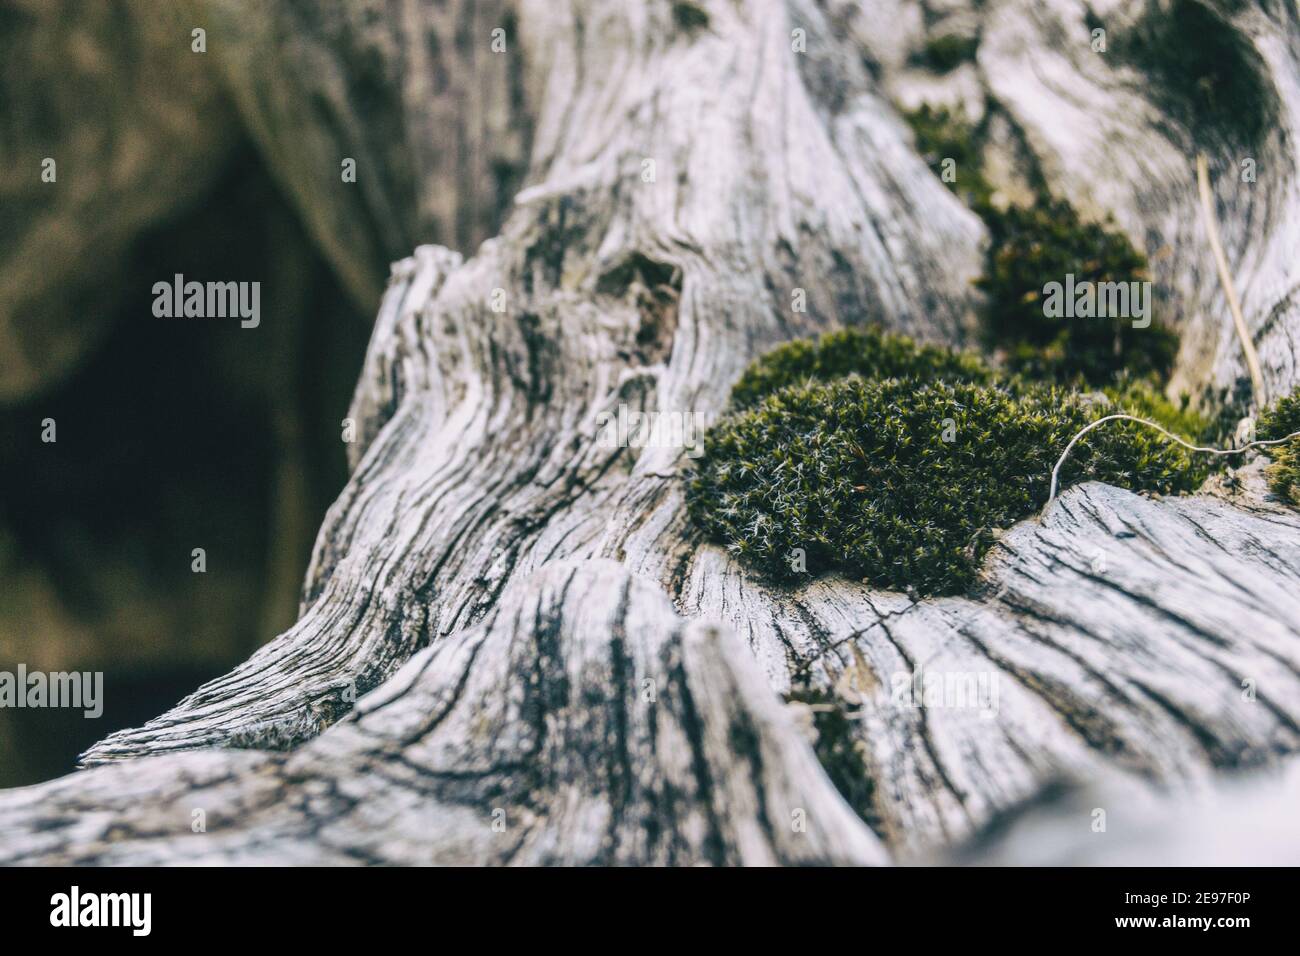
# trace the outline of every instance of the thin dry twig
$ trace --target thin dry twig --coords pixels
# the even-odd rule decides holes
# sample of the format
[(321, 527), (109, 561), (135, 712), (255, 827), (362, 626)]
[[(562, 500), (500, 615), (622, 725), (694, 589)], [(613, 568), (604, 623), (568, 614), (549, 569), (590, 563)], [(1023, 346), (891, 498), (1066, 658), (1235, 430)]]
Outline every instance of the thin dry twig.
[(1076, 443), (1088, 432), (1106, 422), (1114, 420), (1129, 420), (1155, 428), (1165, 436), (1194, 452), (1223, 456), (1241, 453), (1255, 447), (1264, 447), (1282, 444), (1294, 438), (1300, 437), (1300, 431), (1294, 432), (1280, 439), (1266, 440), (1256, 440), (1234, 449), (1218, 449), (1205, 446), (1196, 446), (1169, 431), (1153, 421), (1126, 414), (1114, 414), (1103, 417), (1081, 429), (1069, 442), (1052, 471), (1049, 498), (1049, 503), (1057, 496), (1059, 471)]
[(1197, 156), (1197, 173), (1202, 215), (1210, 245), (1213, 251), (1219, 276), (1242, 348), (1251, 379), (1253, 400), (1255, 411), (1262, 407), (1264, 388), (1262, 375), (1257, 353), (1248, 331), (1223, 248), (1220, 240), (1209, 179), (1207, 159), (1203, 153)]

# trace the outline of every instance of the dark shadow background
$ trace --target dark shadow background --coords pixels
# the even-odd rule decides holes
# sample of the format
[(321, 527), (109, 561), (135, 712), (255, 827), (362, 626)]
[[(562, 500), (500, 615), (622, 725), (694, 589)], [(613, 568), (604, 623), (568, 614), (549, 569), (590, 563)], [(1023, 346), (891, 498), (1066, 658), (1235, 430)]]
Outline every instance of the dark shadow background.
[[(73, 770), (77, 754), (112, 731), (157, 716), (206, 680), (223, 674), (292, 624), (316, 529), (346, 480), (343, 425), (391, 261), (435, 241), (467, 254), (497, 232), (527, 169), (532, 131), (521, 75), (506, 58), (475, 51), (467, 40), (503, 24), (514, 33), (513, 14), (495, 1), (416, 4), (429, 29), (415, 51), (408, 16), (387, 15), (383, 4), (312, 2), (205, 3), (200, 0), (0, 0), (0, 671), (103, 671), (105, 715), (89, 721), (77, 711), (0, 709), (0, 788), (38, 781)], [(151, 288), (178, 273), (195, 282), (261, 282), (261, 326), (243, 330), (237, 318), (156, 318)], [(57, 442), (41, 442), (42, 420), (55, 419)], [(206, 549), (206, 573), (191, 571), (192, 550)]]
[[(218, 185), (191, 209), (140, 237), (128, 258), (123, 295), (103, 339), (62, 382), (0, 409), (0, 669), (104, 671), (103, 717), (93, 720), (72, 709), (0, 709), (0, 788), (35, 782), (70, 772), (80, 751), (112, 731), (154, 717), (207, 680), (224, 673), (293, 622), (315, 530), (347, 478), (341, 429), (367, 342), (370, 319), (345, 295), (248, 144), (241, 144)], [(152, 314), (152, 284), (180, 272), (189, 280), (261, 281), (261, 326), (244, 330), (237, 319), (159, 319)], [(55, 419), (57, 442), (41, 442), (41, 421)], [(208, 571), (193, 573), (191, 552), (204, 547)]]

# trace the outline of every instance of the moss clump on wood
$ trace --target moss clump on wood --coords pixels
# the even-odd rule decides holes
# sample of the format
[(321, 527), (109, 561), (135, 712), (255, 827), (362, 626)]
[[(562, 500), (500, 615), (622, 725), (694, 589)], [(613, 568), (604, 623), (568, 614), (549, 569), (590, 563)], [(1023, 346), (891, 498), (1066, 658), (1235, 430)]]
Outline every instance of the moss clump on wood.
[(1178, 344), (1177, 334), (1155, 319), (1145, 328), (1134, 328), (1132, 317), (1050, 316), (1044, 306), (1044, 287), (1050, 282), (1065, 283), (1067, 275), (1073, 275), (1075, 284), (1148, 282), (1145, 259), (1122, 234), (1098, 223), (1083, 223), (1068, 203), (1041, 198), (1031, 206), (984, 212), (992, 237), (985, 273), (976, 283), (987, 294), (986, 327), (990, 346), (1003, 351), (1008, 368), (1031, 377), (1071, 384), (1109, 385), (1122, 376), (1163, 380), (1172, 368)]
[[(750, 366), (732, 393), (733, 411), (710, 430), (687, 497), (692, 518), (732, 553), (781, 581), (838, 570), (874, 585), (927, 594), (958, 593), (970, 587), (997, 532), (1046, 504), (1052, 469), (1067, 444), (1085, 426), (1108, 414), (1125, 413), (1153, 421), (1194, 444), (1214, 432), (1214, 424), (1160, 393), (1177, 352), (1177, 334), (1154, 318), (1148, 285), (1142, 291), (1144, 308), (1094, 310), (1045, 309), (1045, 287), (1052, 282), (1126, 290), (1148, 281), (1146, 260), (1122, 234), (1105, 224), (1083, 222), (1069, 204), (1051, 199), (1043, 189), (1031, 205), (996, 208), (982, 169), (978, 130), (947, 111), (926, 106), (908, 116), (920, 150), (940, 173), (943, 159), (955, 159), (961, 183), (947, 182), (987, 222), (992, 239), (980, 286), (986, 294), (985, 325), (988, 344), (1000, 361), (996, 369), (981, 359), (872, 329), (849, 331), (781, 347)], [(1146, 425), (1111, 422), (1081, 438), (1061, 471), (1062, 485), (1095, 478), (1126, 489), (1171, 493), (1191, 492), (1209, 474), (1209, 462)], [(1289, 449), (1279, 454), (1279, 481), (1295, 489)]]
[[(983, 175), (983, 165), (978, 131), (974, 125), (948, 108), (923, 104), (919, 109), (903, 114), (915, 134), (917, 151), (941, 180), (968, 205), (982, 216), (989, 207), (993, 190)], [(945, 178), (943, 162), (947, 159), (953, 160), (953, 176)]]
[(954, 34), (944, 34), (927, 40), (919, 58), (922, 64), (940, 74), (949, 73), (963, 63), (973, 60), (977, 51), (979, 42), (977, 37)]
[[(1171, 401), (1149, 381), (1121, 376), (1117, 383), (1104, 389), (1103, 393), (1116, 407), (1130, 414), (1156, 422), (1175, 434), (1193, 443), (1212, 444), (1217, 441), (1217, 422), (1199, 413), (1190, 407), (1190, 396), (1184, 393), (1178, 405)], [(1207, 473), (1213, 462), (1205, 459), (1198, 459)]]
[[(1056, 386), (890, 378), (872, 380), (852, 374), (832, 380), (788, 385), (765, 396), (752, 407), (723, 417), (706, 435), (698, 470), (688, 489), (688, 508), (696, 523), (731, 552), (779, 580), (797, 580), (807, 572), (841, 571), (875, 586), (933, 594), (959, 593), (969, 587), (997, 532), (1040, 508), (1047, 501), (1052, 467), (1069, 440), (1085, 425), (1114, 409)], [(1094, 431), (1079, 442), (1062, 472), (1063, 482), (1098, 479), (1122, 487), (1170, 493), (1192, 490), (1202, 477), (1184, 450), (1148, 428), (1120, 421)]]
[[(1273, 461), (1265, 472), (1271, 490), (1281, 499), (1293, 505), (1300, 506), (1300, 437), (1283, 444), (1265, 449)], [(1289, 395), (1285, 396), (1259, 416), (1257, 432), (1258, 438), (1265, 440), (1278, 440), (1300, 430), (1300, 386)]]
[(1300, 506), (1300, 440), (1293, 441), (1275, 450), (1272, 455), (1273, 460), (1266, 472), (1270, 489), (1283, 501), (1296, 506)]
[(710, 21), (707, 11), (696, 3), (689, 0), (679, 0), (673, 4), (672, 12), (675, 24), (681, 29), (687, 32), (692, 32), (708, 27)]
[[(1001, 353), (1009, 370), (1037, 379), (1048, 379), (1063, 384), (1105, 387), (1125, 376), (1163, 381), (1172, 367), (1178, 346), (1177, 333), (1155, 318), (1148, 327), (1134, 328), (1132, 303), (1124, 316), (1105, 317), (1065, 314), (1053, 317), (1045, 310), (1044, 287), (1072, 275), (1076, 286), (1125, 283), (1125, 302), (1132, 283), (1149, 281), (1146, 258), (1112, 225), (1082, 221), (1070, 203), (1052, 198), (1041, 183), (1035, 186), (1036, 197), (1033, 203), (1002, 208), (993, 202), (994, 189), (983, 174), (981, 129), (947, 108), (925, 105), (905, 115), (916, 136), (917, 147), (935, 172), (986, 223), (991, 237), (984, 273), (975, 283), (986, 293), (985, 324), (988, 347)], [(943, 160), (953, 159), (955, 177), (944, 177)]]
[(1145, 74), (1144, 92), (1170, 117), (1190, 132), (1192, 142), (1224, 142), (1232, 144), (1231, 153), (1259, 156), (1265, 138), (1277, 125), (1278, 97), (1268, 80), (1269, 68), (1243, 32), (1229, 25), (1236, 2), (1220, 6), (1193, 0), (1176, 0), (1150, 5), (1132, 25), (1113, 34), (1115, 41), (1111, 54), (1117, 62)]
[(1300, 386), (1289, 395), (1281, 398), (1259, 416), (1258, 427), (1258, 437), (1263, 440), (1278, 440), (1296, 431), (1300, 431)]
[(883, 826), (874, 801), (875, 785), (864, 758), (862, 746), (854, 732), (851, 716), (845, 712), (843, 702), (827, 691), (804, 686), (796, 689), (786, 696), (787, 702), (803, 703), (812, 710), (814, 728), (818, 734), (813, 750), (831, 781), (848, 804), (878, 834)]
[(812, 340), (798, 340), (779, 346), (751, 364), (734, 387), (731, 396), (732, 407), (740, 408), (752, 406), (768, 395), (786, 386), (836, 378), (855, 372), (871, 378), (911, 378), (923, 381), (946, 379), (988, 383), (995, 375), (979, 356), (936, 346), (919, 344), (909, 337), (887, 332), (875, 326), (833, 332)]

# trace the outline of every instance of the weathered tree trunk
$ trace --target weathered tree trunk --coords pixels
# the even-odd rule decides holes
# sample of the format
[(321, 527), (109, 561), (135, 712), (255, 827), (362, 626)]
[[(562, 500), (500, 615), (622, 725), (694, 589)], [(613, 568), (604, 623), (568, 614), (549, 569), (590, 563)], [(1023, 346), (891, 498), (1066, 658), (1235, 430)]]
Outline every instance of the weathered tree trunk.
[[(1076, 487), (1001, 539), (976, 597), (917, 600), (831, 576), (792, 590), (757, 579), (695, 533), (684, 516), (681, 449), (608, 447), (597, 438), (600, 412), (717, 413), (741, 368), (768, 345), (847, 322), (876, 320), (931, 340), (962, 341), (970, 331), (984, 228), (928, 170), (895, 107), (928, 82), (935, 95), (992, 96), (1005, 152), (1092, 212), (1110, 211), (1141, 245), (1170, 245), (1158, 268), (1186, 332), (1179, 380), (1198, 395), (1232, 387), (1243, 374), (1197, 217), (1190, 159), (1197, 148), (1231, 171), (1247, 139), (1261, 174), (1253, 192), (1220, 177), (1220, 217), (1272, 393), (1297, 381), (1297, 162), (1300, 32), (1293, 9), (1209, 7), (1259, 86), (1264, 131), (1183, 123), (1176, 103), (1154, 101), (1138, 67), (1092, 53), (1082, 4), (996, 3), (949, 19), (982, 35), (978, 62), (941, 81), (909, 63), (925, 37), (917, 6), (785, 3), (535, 2), (500, 10), (510, 50), (494, 56), (482, 13), (445, 19), (412, 2), (400, 24), (366, 17), (302, 36), (297, 48), (323, 51), (316, 75), (346, 81), (357, 67), (337, 51), (366, 47), (382, 67), (370, 80), (405, 117), (454, 97), (449, 142), (485, 144), (476, 109), (528, 134), (533, 159), (500, 233), (469, 257), (428, 245), (394, 265), (351, 412), (359, 427), (351, 480), (319, 532), (297, 625), (145, 727), (112, 735), (85, 755), (93, 770), (0, 797), (0, 860), (31, 862), (887, 862), (959, 843), (1058, 782), (1107, 775), (1144, 788), (1193, 785), (1217, 771), (1274, 763), (1300, 745), (1300, 516), (1269, 501), (1255, 474), (1190, 499), (1155, 500), (1095, 484)], [(281, 123), (301, 105), (251, 94), (237, 101), (338, 258), (351, 242), (330, 225), (355, 198), (310, 197), (295, 168), (338, 168), (328, 135), (300, 142)], [(872, 795), (860, 818), (837, 793), (780, 693), (807, 686), (848, 719), (855, 770)], [(377, 181), (452, 182), (454, 158), (421, 151), (437, 133), (421, 121), (410, 154), (373, 140)], [(928, 675), (988, 678), (993, 707), (931, 707), (906, 695)], [(1112, 40), (1160, 22), (1160, 7), (1126, 4), (1107, 22)], [(440, 85), (428, 74), (449, 56), (484, 80)], [(390, 200), (366, 207), (382, 224)]]

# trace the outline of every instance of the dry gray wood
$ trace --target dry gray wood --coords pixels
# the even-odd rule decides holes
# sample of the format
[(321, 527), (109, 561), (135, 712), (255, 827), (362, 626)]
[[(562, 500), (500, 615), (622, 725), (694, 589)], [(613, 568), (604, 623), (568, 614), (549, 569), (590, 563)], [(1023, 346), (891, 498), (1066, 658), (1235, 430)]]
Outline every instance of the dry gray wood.
[[(683, 572), (681, 546), (691, 536), (680, 509), (679, 449), (602, 448), (595, 423), (598, 413), (620, 407), (709, 415), (722, 407), (729, 384), (756, 350), (818, 327), (832, 310), (883, 317), (932, 336), (956, 336), (977, 260), (978, 223), (908, 150), (905, 127), (863, 88), (852, 121), (827, 125), (812, 107), (790, 48), (784, 18), (732, 19), (695, 38), (681, 35), (664, 7), (661, 22), (626, 24), (616, 4), (576, 35), (550, 8), (535, 10), (538, 53), (581, 63), (585, 84), (551, 97), (539, 121), (535, 182), (520, 195), (506, 230), (467, 262), (445, 249), (426, 247), (394, 267), (351, 414), (358, 422), (354, 475), (320, 531), (299, 624), (229, 676), (207, 686), (149, 727), (109, 738), (88, 755), (88, 762), (212, 743), (286, 746), (312, 736), (349, 707), (344, 695), (374, 688), (416, 649), (482, 617), (508, 580), (560, 557), (611, 556), (667, 585)], [(702, 143), (701, 123), (721, 92), (739, 104)], [(953, 239), (966, 239), (962, 270), (916, 270), (912, 263), (953, 258)], [(807, 106), (779, 123), (768, 103), (789, 96)], [(792, 291), (807, 286), (809, 312), (790, 312)], [(863, 189), (903, 167), (895, 190)], [(814, 169), (834, 199), (804, 191)], [(645, 159), (656, 161), (655, 182), (641, 180)], [(771, 192), (775, 209), (756, 203), (755, 188)], [(923, 224), (913, 233), (895, 229), (900, 217)], [(492, 311), (496, 289), (505, 294), (506, 312)], [(743, 176), (731, 159), (752, 156)], [(868, 144), (866, 120), (880, 119)]]
[[(992, 178), (1012, 195), (1030, 170), (1036, 170), (1055, 192), (1092, 217), (1110, 216), (1149, 255), (1164, 314), (1175, 317), (1183, 337), (1173, 392), (1232, 394), (1245, 370), (1197, 206), (1195, 159), (1199, 152), (1209, 157), (1221, 228), (1246, 316), (1262, 363), (1268, 400), (1289, 392), (1300, 377), (1300, 360), (1295, 331), (1300, 320), (1300, 218), (1300, 166), (1294, 144), (1300, 120), (1300, 16), (1294, 3), (1225, 3), (1212, 0), (1139, 0), (1091, 5), (1074, 0), (998, 0), (974, 10), (962, 2), (898, 3), (899, 30), (874, 30), (871, 6), (845, 1), (831, 4), (879, 65), (885, 85), (895, 99), (911, 108), (923, 101), (958, 104), (974, 119), (991, 112), (996, 132), (987, 158)], [(977, 60), (938, 80), (909, 62), (921, 33), (979, 35)], [(1095, 29), (1105, 30), (1105, 51), (1094, 49)]]
[(723, 630), (680, 620), (661, 590), (611, 561), (553, 562), (511, 589), (482, 624), (459, 631), (416, 655), (340, 725), (291, 754), (212, 752), (148, 758), (9, 793), (0, 818), (0, 863), (97, 864), (215, 863), (668, 864), (882, 863), (884, 847), (838, 796), (742, 645)]
[[(211, 32), (213, 59), (247, 128), (273, 174), (297, 203), (307, 226), (342, 280), (369, 313), (378, 300), (387, 263), (406, 255), (420, 242), (434, 241), (467, 250), (493, 235), (526, 170), (533, 115), (519, 57), (492, 52), (492, 30), (505, 30), (508, 50), (517, 42), (514, 5), (506, 0), (455, 0), (443, 3), (349, 0), (345, 3), (257, 3), (244, 0), (186, 0), (191, 17)], [(356, 182), (345, 184), (340, 172), (343, 159), (355, 160)]]
[(827, 578), (793, 592), (769, 592), (719, 555), (709, 555), (694, 565), (686, 603), (743, 631), (779, 687), (790, 672), (833, 691), (852, 721), (876, 790), (876, 813), (889, 844), (910, 853), (961, 840), (1049, 786), (1112, 774), (1180, 790), (1196, 790), (1211, 772), (1261, 767), (1300, 747), (1300, 514), (1279, 508), (1245, 507), (1208, 496), (1157, 501), (1093, 482), (1071, 489), (1035, 520), (1021, 523), (1004, 536), (989, 563), (983, 597), (918, 601)]
[[(1198, 788), (1218, 772), (1274, 763), (1300, 745), (1300, 517), (1269, 502), (1254, 475), (1243, 490), (1160, 502), (1095, 484), (1077, 487), (1002, 538), (976, 597), (919, 601), (827, 577), (795, 590), (767, 587), (695, 535), (683, 516), (681, 449), (605, 447), (595, 425), (602, 410), (717, 413), (742, 366), (767, 345), (849, 320), (873, 318), (927, 338), (960, 341), (968, 328), (983, 227), (926, 169), (885, 92), (909, 89), (916, 71), (845, 4), (706, 3), (707, 26), (660, 3), (521, 3), (517, 31), (535, 114), (530, 174), (501, 232), (470, 257), (429, 245), (394, 266), (351, 413), (360, 425), (351, 481), (320, 529), (299, 622), (241, 666), (143, 727), (113, 735), (87, 753), (88, 772), (0, 797), (0, 842), (9, 861), (598, 862), (879, 862), (961, 842), (1061, 781), (1110, 774), (1135, 787)], [(1245, 306), (1274, 390), (1294, 383), (1296, 315), (1288, 297), (1296, 264), (1278, 253), (1296, 227), (1295, 175), (1281, 147), (1295, 132), (1296, 24), (1249, 11), (1229, 17), (1235, 36), (1261, 49), (1279, 123), (1260, 162), (1278, 174), (1251, 206), (1224, 209), (1224, 240), (1251, 288)], [(1079, 116), (1099, 119), (1122, 103), (1111, 67), (1080, 58), (1021, 4), (1002, 3), (977, 15), (988, 36), (972, 75), (931, 82), (992, 87), (1015, 58), (1056, 74), (1053, 90), (1103, 69), (1095, 98), (1074, 103)], [(1059, 112), (1000, 88), (1003, 107), (1051, 183), (1114, 212), (1135, 236), (1156, 228), (1193, 256), (1195, 198), (1132, 202), (1052, 160)], [(848, 716), (872, 790), (871, 833), (834, 793), (797, 728), (804, 704), (780, 714), (777, 693), (811, 687)], [(1242, 373), (1230, 339), (1191, 334), (1179, 370), (1194, 389), (1216, 390)], [(1132, 136), (1105, 141), (1116, 165), (1162, 154), (1162, 114), (1139, 112)], [(975, 704), (899, 696), (920, 675), (974, 682)], [(1184, 307), (1210, 296), (1208, 252), (1171, 294)], [(1035, 24), (1024, 53), (998, 34)], [(636, 697), (640, 675), (656, 682), (653, 709)], [(191, 810), (208, 810), (208, 833), (190, 833)], [(794, 29), (807, 31), (807, 54), (791, 52)], [(1209, 309), (1185, 323), (1218, 329)], [(1082, 18), (1082, 6), (1055, 5), (1055, 15)], [(505, 809), (505, 833), (490, 830), (495, 808)], [(791, 310), (795, 289), (806, 291), (808, 311)]]
[[(1300, 765), (1293, 762), (1281, 773), (1265, 772), (1246, 779), (1225, 779), (1199, 793), (1168, 798), (1127, 782), (1104, 779), (1088, 786), (1053, 793), (1024, 807), (968, 843), (944, 861), (985, 865), (1143, 866), (1155, 859), (1168, 866), (1256, 866), (1294, 865), (1300, 858), (1300, 820), (1295, 811), (1300, 795)], [(934, 855), (916, 858), (921, 864), (938, 860)]]

